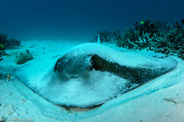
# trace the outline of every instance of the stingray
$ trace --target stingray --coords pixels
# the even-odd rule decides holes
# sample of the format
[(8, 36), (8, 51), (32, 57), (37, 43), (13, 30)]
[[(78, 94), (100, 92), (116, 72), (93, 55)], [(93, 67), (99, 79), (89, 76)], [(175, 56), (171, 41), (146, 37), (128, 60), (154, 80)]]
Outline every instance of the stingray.
[(158, 77), (174, 69), (177, 65), (177, 61), (172, 58), (162, 54), (157, 54), (150, 52), (146, 52), (124, 51), (116, 50), (107, 46), (101, 44), (89, 43), (85, 43), (77, 46), (69, 50), (65, 53), (59, 56), (48, 57), (43, 60), (18, 68), (14, 70), (15, 75), (28, 87), (46, 99), (54, 104), (68, 107), (87, 108), (103, 104), (108, 101), (134, 89), (148, 82), (153, 79)]

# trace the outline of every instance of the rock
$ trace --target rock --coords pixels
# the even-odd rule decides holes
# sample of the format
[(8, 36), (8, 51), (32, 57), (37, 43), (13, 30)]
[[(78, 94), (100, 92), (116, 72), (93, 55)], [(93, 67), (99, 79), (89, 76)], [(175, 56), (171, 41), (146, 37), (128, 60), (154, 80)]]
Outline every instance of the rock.
[(26, 50), (26, 53), (21, 53), (16, 56), (15, 61), (16, 64), (23, 64), (28, 61), (33, 59), (33, 55), (32, 57), (31, 52), (30, 54), (28, 50)]

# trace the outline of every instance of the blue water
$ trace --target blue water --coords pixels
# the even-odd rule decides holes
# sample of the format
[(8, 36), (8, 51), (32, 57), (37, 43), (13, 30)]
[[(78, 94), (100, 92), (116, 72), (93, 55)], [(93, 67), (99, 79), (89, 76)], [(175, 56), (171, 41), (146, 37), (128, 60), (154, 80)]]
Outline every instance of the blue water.
[(119, 29), (123, 30), (126, 26), (130, 26), (133, 22), (138, 21), (145, 19), (160, 19), (166, 21), (173, 21), (176, 19), (183, 19), (184, 17), (183, 10), (184, 12), (184, 0), (0, 0), (0, 33), (5, 33), (12, 37), (22, 40), (35, 39), (41, 40), (48, 39), (56, 40), (59, 39), (80, 40), (84, 40), (88, 41), (93, 38), (97, 31), (105, 30), (109, 31)]

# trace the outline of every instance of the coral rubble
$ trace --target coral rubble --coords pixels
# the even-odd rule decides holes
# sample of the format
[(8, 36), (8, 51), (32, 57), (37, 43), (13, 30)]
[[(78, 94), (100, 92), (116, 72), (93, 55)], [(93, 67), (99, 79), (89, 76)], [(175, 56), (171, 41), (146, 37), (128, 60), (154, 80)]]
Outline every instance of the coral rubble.
[(7, 54), (5, 52), (6, 49), (10, 49), (15, 48), (18, 46), (20, 46), (21, 42), (18, 40), (12, 38), (8, 38), (8, 36), (4, 34), (0, 34), (0, 60), (3, 60), (2, 55), (3, 55)]

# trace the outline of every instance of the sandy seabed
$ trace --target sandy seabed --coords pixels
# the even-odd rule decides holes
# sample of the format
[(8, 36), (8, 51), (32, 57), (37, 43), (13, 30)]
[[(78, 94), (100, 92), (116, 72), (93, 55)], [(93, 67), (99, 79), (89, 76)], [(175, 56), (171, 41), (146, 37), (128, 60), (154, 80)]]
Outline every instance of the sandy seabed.
[[(4, 56), (2, 61), (0, 63), (0, 73), (5, 75), (0, 79), (0, 120), (11, 121), (20, 121), (49, 122), (72, 121), (84, 121), (91, 122), (89, 121), (100, 122), (104, 121), (113, 122), (120, 122), (118, 121), (127, 122), (183, 122), (184, 120), (184, 61), (176, 57), (172, 57), (178, 61), (178, 65), (176, 69), (166, 74), (135, 90), (130, 94), (125, 94), (124, 96), (116, 98), (101, 106), (93, 110), (83, 111), (70, 111), (58, 106), (54, 105), (43, 98), (28, 88), (22, 83), (19, 80), (13, 73), (14, 68), (20, 67), (20, 65), (15, 64), (15, 56), (19, 53), (28, 49), (33, 55), (34, 59), (38, 61), (53, 55), (58, 55), (68, 50), (77, 45), (83, 42), (65, 41), (59, 41), (55, 42), (49, 41), (28, 41), (26, 42), (22, 42), (22, 45), (19, 49), (7, 50), (8, 56)], [(11, 78), (9, 82), (6, 76), (11, 73)], [(111, 47), (119, 49), (111, 44)], [(32, 63), (30, 61), (25, 64)]]

